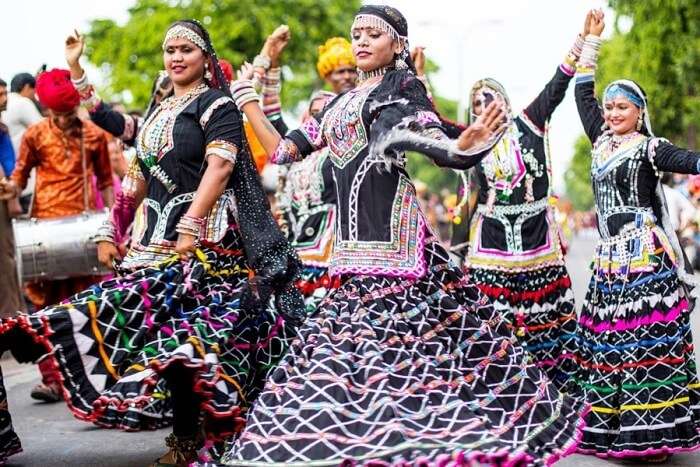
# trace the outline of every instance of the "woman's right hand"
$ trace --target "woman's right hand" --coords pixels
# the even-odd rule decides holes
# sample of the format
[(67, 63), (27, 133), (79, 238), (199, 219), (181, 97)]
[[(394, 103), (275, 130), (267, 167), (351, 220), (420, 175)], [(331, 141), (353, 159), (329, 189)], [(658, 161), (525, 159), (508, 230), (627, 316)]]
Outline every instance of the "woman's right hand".
[(604, 18), (604, 14), (601, 8), (596, 10), (593, 10), (590, 25), (590, 34), (596, 36), (600, 37), (605, 27)]
[(98, 261), (102, 264), (108, 268), (112, 270), (114, 269), (113, 262), (116, 260), (120, 261), (123, 257), (116, 245), (110, 242), (103, 241), (97, 243), (97, 249)]
[(74, 30), (74, 35), (70, 35), (66, 38), (65, 45), (65, 56), (68, 66), (72, 69), (80, 66), (79, 60), (82, 55), (85, 46), (84, 37), (76, 30)]

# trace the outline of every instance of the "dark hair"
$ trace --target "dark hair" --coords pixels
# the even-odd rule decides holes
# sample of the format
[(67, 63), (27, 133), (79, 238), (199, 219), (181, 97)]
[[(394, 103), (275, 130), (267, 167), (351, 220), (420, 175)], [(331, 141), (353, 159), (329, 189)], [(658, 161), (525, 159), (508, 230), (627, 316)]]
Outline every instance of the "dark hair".
[(0, 87), (7, 87), (7, 83), (3, 80), (0, 77)]
[(32, 88), (34, 88), (36, 84), (35, 77), (28, 73), (19, 73), (12, 78), (10, 86), (10, 91), (14, 93), (18, 93), (22, 91), (27, 84)]

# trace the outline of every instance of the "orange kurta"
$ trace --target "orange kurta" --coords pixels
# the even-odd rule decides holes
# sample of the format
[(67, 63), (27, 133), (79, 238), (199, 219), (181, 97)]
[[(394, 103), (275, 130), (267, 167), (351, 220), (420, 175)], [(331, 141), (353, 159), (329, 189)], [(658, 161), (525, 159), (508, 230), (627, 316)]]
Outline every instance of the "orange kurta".
[[(85, 210), (84, 189), (88, 194), (88, 209), (95, 209), (95, 194), (90, 180), (94, 174), (97, 179), (97, 189), (102, 190), (112, 185), (112, 174), (108, 150), (108, 138), (106, 133), (90, 121), (81, 121), (81, 125), (66, 133), (57, 127), (48, 117), (27, 129), (21, 142), (17, 164), (11, 177), (14, 182), (24, 189), (32, 168), (36, 168), (36, 184), (31, 216), (37, 218), (53, 218), (79, 214)], [(38, 309), (59, 302), (80, 291), (96, 281), (96, 276), (78, 278), (43, 281), (26, 284), (25, 292), (30, 300)], [(83, 174), (83, 165), (81, 153), (81, 130), (83, 135), (83, 145), (85, 157), (85, 174)]]
[(81, 154), (80, 127), (67, 134), (53, 124), (48, 117), (27, 129), (21, 142), (17, 164), (11, 178), (15, 183), (24, 188), (32, 168), (36, 168), (36, 184), (31, 216), (38, 218), (54, 218), (77, 214), (85, 210), (84, 190), (88, 190), (88, 208), (95, 209), (95, 196), (90, 181), (92, 176), (96, 174), (98, 190), (102, 190), (112, 185), (112, 176), (109, 158), (107, 134), (93, 123), (89, 121), (81, 121), (84, 151), (86, 160), (86, 172), (84, 176)]

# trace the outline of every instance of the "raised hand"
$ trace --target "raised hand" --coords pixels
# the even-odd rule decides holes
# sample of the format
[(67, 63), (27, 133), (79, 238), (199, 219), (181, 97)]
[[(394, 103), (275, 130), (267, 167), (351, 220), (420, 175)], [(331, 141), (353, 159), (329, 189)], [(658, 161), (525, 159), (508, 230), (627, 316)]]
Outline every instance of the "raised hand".
[(473, 123), (462, 132), (457, 140), (457, 146), (459, 150), (464, 151), (484, 144), (488, 142), (490, 138), (502, 131), (508, 123), (505, 119), (505, 113), (503, 103), (499, 101), (492, 101)]
[(72, 70), (75, 66), (79, 67), (79, 60), (83, 52), (85, 43), (84, 38), (77, 30), (74, 30), (74, 35), (69, 35), (65, 41), (65, 57), (68, 65)]
[(416, 69), (416, 76), (425, 76), (425, 63), (426, 61), (424, 51), (426, 47), (418, 46), (413, 48), (411, 52), (411, 59)]
[(279, 57), (288, 44), (291, 38), (291, 33), (289, 27), (286, 25), (280, 25), (275, 29), (271, 35), (267, 38), (261, 54), (269, 57), (271, 62), (271, 66), (275, 67), (279, 66)]
[(593, 10), (592, 15), (590, 26), (590, 34), (596, 36), (600, 36), (603, 31), (605, 26), (604, 19), (604, 14), (601, 8), (596, 10)]
[(582, 35), (583, 39), (584, 38), (589, 34), (590, 34), (590, 28), (594, 10), (589, 10), (587, 13), (585, 20)]
[(238, 80), (252, 80), (255, 71), (253, 65), (248, 62), (244, 62), (237, 73)]

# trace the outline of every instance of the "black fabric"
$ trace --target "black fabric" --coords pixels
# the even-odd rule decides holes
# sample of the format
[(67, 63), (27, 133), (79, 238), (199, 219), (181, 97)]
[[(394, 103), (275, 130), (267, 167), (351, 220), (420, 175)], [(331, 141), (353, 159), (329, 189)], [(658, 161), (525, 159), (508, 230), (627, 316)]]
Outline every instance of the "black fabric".
[(573, 76), (568, 75), (561, 70), (561, 67), (558, 67), (553, 77), (545, 86), (538, 96), (523, 111), (537, 127), (544, 132), (546, 124), (554, 111), (563, 100), (567, 89)]
[[(531, 152), (541, 168), (541, 176), (535, 176), (534, 171), (529, 168), (528, 173), (533, 176), (533, 196), (535, 200), (541, 199), (549, 195), (550, 180), (546, 169), (547, 161), (545, 142), (543, 134), (547, 122), (556, 108), (562, 101), (572, 77), (562, 72), (558, 67), (556, 72), (537, 97), (522, 111), (529, 120), (536, 125), (539, 131), (535, 131), (519, 116), (515, 118), (514, 123), (521, 135), (519, 141), (523, 152)], [(489, 185), (481, 164), (475, 168), (479, 188), (478, 203), (487, 204)], [(495, 204), (524, 204), (526, 200), (526, 187), (524, 181), (515, 188), (508, 201), (502, 202), (497, 199)]]
[(593, 144), (602, 134), (604, 124), (603, 111), (595, 96), (595, 86), (593, 81), (583, 83), (577, 82), (575, 88), (575, 98), (580, 118), (586, 134)]
[[(193, 390), (194, 378), (191, 370), (186, 372), (182, 364), (177, 367), (171, 367), (163, 375), (167, 380), (167, 384), (171, 394), (173, 407), (173, 433), (179, 438), (193, 438), (199, 433), (199, 422), (201, 397)], [(179, 371), (172, 371), (176, 368)]]
[[(91, 120), (101, 128), (114, 136), (122, 139), (128, 145), (133, 146), (138, 132), (138, 128), (139, 120), (131, 116), (115, 111), (106, 102), (100, 102), (90, 113)], [(135, 127), (133, 134), (129, 137), (123, 138), (126, 126), (126, 119), (132, 119)]]
[[(355, 174), (369, 156), (372, 148), (380, 146), (384, 138), (391, 134), (394, 129), (402, 127), (419, 136), (427, 127), (442, 131), (442, 126), (438, 122), (425, 125), (416, 124), (417, 112), (434, 112), (433, 105), (427, 95), (424, 85), (408, 70), (392, 70), (387, 72), (380, 84), (370, 92), (362, 108), (362, 122), (369, 124), (368, 145), (362, 148), (357, 156), (351, 160), (342, 168), (334, 167), (339, 208), (339, 235), (344, 239), (349, 238), (349, 199)], [(397, 144), (389, 147), (391, 154), (386, 154), (387, 164), (379, 164), (368, 170), (359, 191), (357, 207), (358, 241), (390, 241), (391, 211), (399, 181), (408, 176), (401, 164), (389, 164), (390, 160), (397, 156), (396, 150), (413, 149), (426, 155), (439, 165), (466, 168), (478, 163), (488, 150), (476, 156), (463, 158), (449, 153), (445, 138), (437, 145), (415, 145), (400, 138)], [(300, 130), (293, 130), (287, 136), (297, 147), (302, 155), (310, 154), (314, 149)], [(325, 114), (337, 104), (342, 94), (327, 105), (323, 111), (314, 117), (321, 123)]]

